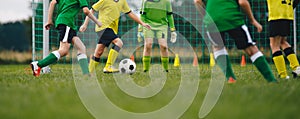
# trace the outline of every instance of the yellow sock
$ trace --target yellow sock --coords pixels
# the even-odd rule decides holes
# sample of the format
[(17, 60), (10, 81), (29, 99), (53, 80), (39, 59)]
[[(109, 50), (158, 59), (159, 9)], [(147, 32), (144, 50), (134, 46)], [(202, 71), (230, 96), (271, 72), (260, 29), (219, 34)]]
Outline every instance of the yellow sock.
[(210, 53), (210, 65), (211, 67), (215, 66), (215, 61), (213, 53)]
[(277, 71), (280, 76), (280, 78), (286, 78), (287, 77), (287, 73), (286, 69), (285, 62), (283, 55), (281, 55), (273, 57), (273, 60), (276, 67)]
[(106, 66), (104, 67), (108, 67), (113, 65), (119, 53), (115, 50), (114, 49), (110, 49), (110, 51), (108, 55), (108, 60), (107, 58)]
[(299, 63), (296, 55), (295, 54), (291, 54), (287, 56), (288, 61), (289, 59), (291, 69), (293, 70), (297, 70), (296, 69), (299, 65)]
[(92, 59), (90, 59), (89, 68), (89, 72), (94, 72), (96, 67), (98, 66), (99, 62), (96, 61)]

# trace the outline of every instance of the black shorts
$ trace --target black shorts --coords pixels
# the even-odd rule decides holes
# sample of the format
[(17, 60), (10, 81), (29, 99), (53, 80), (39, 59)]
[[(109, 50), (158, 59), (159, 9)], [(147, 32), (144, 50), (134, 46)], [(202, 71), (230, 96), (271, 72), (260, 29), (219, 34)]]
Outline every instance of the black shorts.
[(287, 20), (281, 19), (279, 20), (275, 20), (269, 21), (269, 37), (281, 36), (286, 37), (284, 36), (289, 36), (291, 31), (290, 26), (292, 24), (292, 20)]
[(63, 24), (59, 24), (56, 29), (59, 31), (59, 39), (61, 42), (65, 42), (72, 43), (72, 41), (73, 37), (77, 36), (77, 32), (73, 29), (68, 26), (67, 26)]
[(207, 32), (207, 36), (211, 42), (213, 46), (220, 46), (224, 47), (225, 41), (225, 33), (228, 33), (231, 38), (233, 38), (238, 49), (245, 49), (250, 46), (252, 46), (256, 44), (252, 39), (249, 32), (247, 27), (246, 25), (242, 25), (242, 26), (237, 28), (225, 31), (218, 33), (220, 32)]
[(98, 38), (99, 36), (98, 44), (102, 44), (106, 46), (107, 48), (113, 40), (117, 38), (119, 38), (114, 32), (111, 28), (107, 28), (105, 29), (98, 32), (97, 31)]

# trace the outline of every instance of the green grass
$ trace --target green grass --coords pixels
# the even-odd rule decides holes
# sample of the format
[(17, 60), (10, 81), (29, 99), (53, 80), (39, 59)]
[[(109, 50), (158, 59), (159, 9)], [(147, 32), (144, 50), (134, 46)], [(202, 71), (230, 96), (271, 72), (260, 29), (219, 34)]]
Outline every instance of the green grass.
[[(69, 119), (89, 119), (94, 118), (87, 110), (82, 103), (76, 91), (72, 75), (71, 65), (65, 65), (57, 64), (51, 66), (53, 73), (41, 75), (37, 78), (33, 77), (28, 70), (29, 65), (0, 65), (0, 118), (7, 119), (15, 119), (19, 118), (30, 119), (52, 119), (56, 118)], [(300, 118), (300, 79), (280, 80), (280, 84), (273, 84), (267, 83), (252, 65), (247, 65), (245, 68), (238, 65), (234, 65), (234, 70), (238, 78), (238, 83), (231, 85), (225, 84), (219, 100), (213, 109), (206, 118), (211, 119), (268, 119), (279, 118), (277, 119), (289, 118), (293, 119)], [(144, 99), (137, 99), (122, 92), (115, 83), (111, 74), (105, 74), (101, 73), (102, 67), (99, 67), (97, 74), (98, 81), (108, 98), (116, 105), (125, 110), (139, 113), (153, 111), (163, 107), (173, 98), (177, 91), (180, 83), (180, 76), (179, 69), (172, 68), (168, 74), (168, 79), (165, 86), (160, 93), (150, 98)], [(200, 65), (200, 78), (199, 89), (194, 101), (188, 110), (182, 115), (181, 119), (194, 119), (198, 117), (199, 109), (202, 103), (210, 81), (211, 74), (208, 65)], [(150, 76), (140, 71), (142, 66), (138, 65), (138, 70), (135, 74), (131, 75), (138, 85), (144, 86), (150, 83)]]

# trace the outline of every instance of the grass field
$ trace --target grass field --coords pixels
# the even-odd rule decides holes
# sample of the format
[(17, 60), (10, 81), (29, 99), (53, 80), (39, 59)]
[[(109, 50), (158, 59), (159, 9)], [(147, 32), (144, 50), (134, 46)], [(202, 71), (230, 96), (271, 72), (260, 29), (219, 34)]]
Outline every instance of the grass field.
[[(89, 119), (94, 118), (87, 110), (81, 101), (78, 95), (74, 84), (71, 65), (65, 65), (57, 64), (51, 66), (53, 73), (41, 75), (37, 78), (33, 77), (28, 70), (29, 65), (0, 65), (0, 118), (3, 119), (58, 119)], [(225, 84), (219, 100), (213, 109), (206, 118), (211, 119), (295, 119), (300, 118), (300, 79), (280, 80), (280, 84), (268, 84), (251, 64), (243, 68), (238, 65), (234, 65), (234, 69), (239, 81), (234, 85)], [(122, 93), (115, 83), (111, 74), (105, 74), (101, 73), (102, 67), (99, 67), (97, 75), (98, 80), (107, 97), (116, 105), (125, 110), (133, 112), (147, 112), (159, 109), (168, 103), (175, 95), (181, 80), (176, 77), (180, 77), (179, 70), (172, 67), (167, 76), (168, 79), (165, 86), (162, 91), (153, 97), (146, 99), (137, 99)], [(199, 65), (200, 73), (200, 79), (198, 92), (192, 104), (188, 109), (181, 117), (183, 119), (194, 119), (198, 118), (198, 113), (209, 84), (211, 75), (208, 66)], [(132, 76), (137, 84), (142, 86), (146, 85), (150, 82), (148, 74), (140, 71), (140, 65), (138, 65), (138, 71)]]

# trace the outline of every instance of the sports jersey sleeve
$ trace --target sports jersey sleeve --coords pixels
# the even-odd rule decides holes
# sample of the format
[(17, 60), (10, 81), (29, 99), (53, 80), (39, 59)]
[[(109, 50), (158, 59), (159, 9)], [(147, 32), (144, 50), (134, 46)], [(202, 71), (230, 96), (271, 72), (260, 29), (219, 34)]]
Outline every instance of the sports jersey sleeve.
[(92, 9), (96, 11), (99, 11), (101, 7), (103, 4), (104, 0), (99, 0), (99, 1), (94, 4), (93, 3)]
[(122, 12), (127, 14), (131, 12), (131, 10), (129, 6), (128, 5), (127, 1), (125, 0), (124, 4), (121, 11), (122, 11)]
[(86, 0), (79, 0), (80, 8), (87, 7), (88, 7), (88, 4)]
[(172, 10), (171, 1), (169, 0), (167, 3), (167, 18), (169, 26), (171, 31), (175, 31), (176, 29), (175, 28), (173, 15)]

